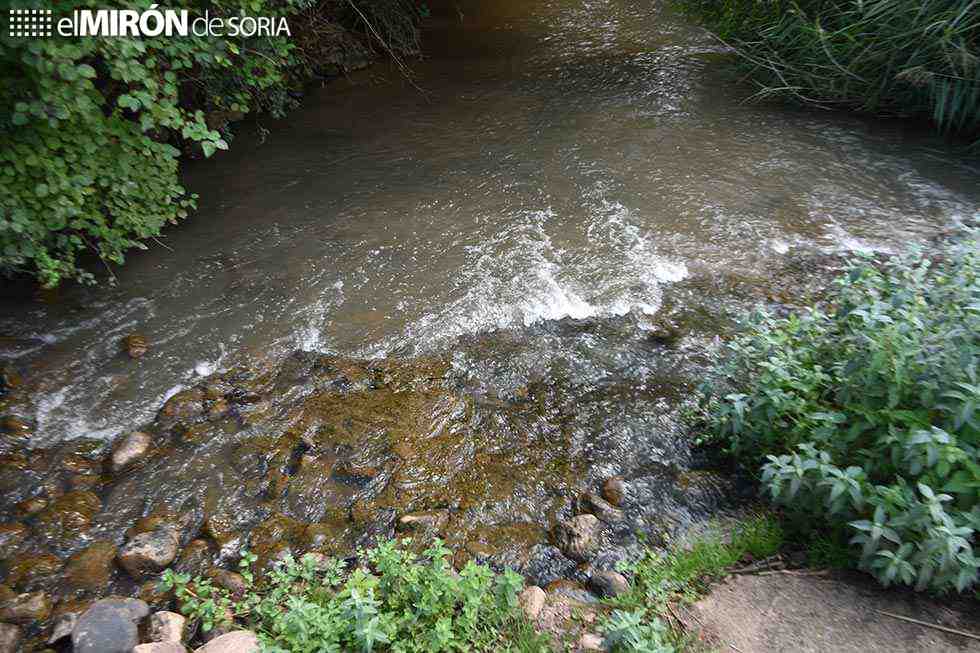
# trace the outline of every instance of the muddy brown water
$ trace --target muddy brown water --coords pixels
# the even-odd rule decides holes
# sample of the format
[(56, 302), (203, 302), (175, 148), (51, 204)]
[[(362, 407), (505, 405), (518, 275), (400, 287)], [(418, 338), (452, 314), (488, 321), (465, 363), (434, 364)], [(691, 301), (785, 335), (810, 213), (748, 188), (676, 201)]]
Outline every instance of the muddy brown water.
[[(385, 64), (311, 92), (288, 120), (264, 123), (265, 137), (246, 125), (228, 153), (187, 166), (186, 185), (202, 196), (197, 213), (116, 271), (117, 285), (65, 290), (55, 302), (6, 302), (0, 316), (0, 355), (26, 382), (2, 407), (29, 425), (31, 434), (7, 442), (2, 494), (6, 518), (27, 524), (31, 535), (5, 549), (7, 581), (19, 588), (44, 587), (71, 597), (87, 594), (24, 572), (11, 572), (10, 556), (47, 556), (48, 569), (97, 540), (119, 541), (136, 519), (155, 512), (186, 521), (185, 537), (203, 536), (212, 560), (227, 560), (250, 535), (268, 550), (318, 548), (340, 553), (405, 511), (448, 510), (442, 533), (462, 555), (515, 566), (542, 581), (577, 571), (546, 545), (549, 526), (579, 509), (577, 496), (615, 473), (630, 479), (625, 522), (612, 528), (600, 567), (636, 551), (638, 532), (657, 535), (708, 515), (733, 493), (727, 480), (699, 471), (676, 414), (704, 371), (704, 352), (733, 312), (774, 294), (796, 296), (811, 279), (806, 266), (852, 250), (894, 251), (927, 239), (980, 204), (980, 169), (928, 134), (903, 124), (745, 103), (746, 91), (723, 73), (721, 45), (656, 2), (558, 0), (456, 4), (427, 20), (424, 61), (412, 62), (413, 83)], [(154, 432), (154, 453), (142, 467), (111, 478), (98, 467), (108, 443), (138, 427)], [(120, 354), (119, 340), (134, 331), (146, 336), (150, 351), (136, 362)], [(191, 403), (183, 418), (155, 418), (162, 403)], [(36, 496), (48, 505), (29, 516), (22, 502)], [(126, 592), (131, 582), (116, 569), (110, 581)]]

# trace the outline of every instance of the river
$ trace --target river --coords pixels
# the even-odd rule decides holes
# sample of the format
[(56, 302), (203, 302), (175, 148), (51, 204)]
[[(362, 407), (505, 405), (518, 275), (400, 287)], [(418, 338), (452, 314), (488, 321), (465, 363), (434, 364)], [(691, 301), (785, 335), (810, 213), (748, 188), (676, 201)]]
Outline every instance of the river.
[[(535, 384), (559, 384), (562, 419), (575, 421), (567, 445), (586, 461), (582, 478), (590, 481), (657, 461), (668, 466), (691, 455), (672, 434), (677, 401), (697, 382), (704, 352), (728, 316), (808, 276), (782, 276), (796, 262), (851, 251), (895, 251), (930, 238), (959, 216), (971, 215), (980, 202), (979, 169), (925, 130), (903, 123), (745, 102), (749, 91), (725, 73), (723, 46), (658, 3), (617, 0), (462, 1), (426, 20), (423, 60), (410, 62), (411, 80), (384, 63), (306, 93), (302, 107), (284, 120), (243, 126), (228, 152), (186, 165), (185, 184), (200, 196), (199, 210), (115, 270), (116, 284), (64, 290), (55, 301), (5, 301), (0, 316), (0, 356), (26, 378), (28, 398), (11, 409), (32, 426), (31, 447), (48, 447), (78, 438), (108, 441), (150, 422), (165, 399), (242, 360), (278, 364), (297, 349), (364, 359), (434, 357), (445, 360), (479, 406), (524, 397)], [(657, 335), (668, 307), (685, 325), (680, 342), (664, 348)], [(120, 340), (131, 332), (145, 335), (150, 351), (136, 362), (121, 352)], [(146, 474), (165, 486), (165, 467)]]

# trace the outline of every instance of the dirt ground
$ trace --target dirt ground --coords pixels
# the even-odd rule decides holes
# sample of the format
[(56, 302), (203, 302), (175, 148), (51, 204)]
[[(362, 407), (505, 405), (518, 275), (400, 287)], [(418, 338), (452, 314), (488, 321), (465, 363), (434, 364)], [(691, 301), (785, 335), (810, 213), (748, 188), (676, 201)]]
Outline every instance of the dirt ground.
[(684, 610), (680, 618), (691, 632), (698, 632), (705, 644), (724, 653), (745, 653), (791, 651), (795, 653), (821, 652), (949, 652), (980, 651), (980, 640), (949, 633), (900, 620), (881, 613), (887, 612), (980, 636), (980, 602), (972, 599), (935, 600), (903, 590), (883, 590), (871, 581), (858, 575), (800, 576), (787, 573), (774, 573), (770, 575), (738, 575), (715, 587), (710, 595)]

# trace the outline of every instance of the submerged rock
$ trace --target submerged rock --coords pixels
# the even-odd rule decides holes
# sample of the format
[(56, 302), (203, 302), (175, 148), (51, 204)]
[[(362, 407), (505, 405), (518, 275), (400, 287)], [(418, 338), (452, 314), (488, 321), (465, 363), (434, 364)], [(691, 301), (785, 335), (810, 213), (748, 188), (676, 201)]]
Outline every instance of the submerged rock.
[(0, 603), (0, 621), (26, 625), (46, 620), (51, 613), (52, 605), (48, 595), (43, 592), (31, 592), (17, 595)]
[(554, 529), (554, 536), (556, 544), (562, 553), (573, 560), (580, 562), (587, 562), (596, 555), (600, 546), (599, 536), (602, 528), (600, 521), (592, 514), (582, 514), (567, 520), (558, 522)]
[(108, 585), (114, 569), (113, 562), (117, 554), (117, 547), (110, 542), (96, 542), (70, 558), (65, 573), (65, 579), (72, 588), (85, 592), (95, 592), (105, 589)]
[(20, 642), (23, 635), (23, 631), (19, 626), (12, 624), (0, 623), (0, 653), (17, 653), (20, 649)]
[(122, 347), (129, 357), (133, 359), (141, 358), (148, 350), (148, 343), (146, 337), (140, 334), (131, 334), (122, 339)]
[(602, 490), (602, 496), (608, 503), (615, 507), (620, 507), (624, 501), (625, 495), (625, 482), (623, 477), (615, 476), (608, 479), (603, 483)]
[(173, 529), (164, 526), (153, 531), (136, 535), (125, 544), (118, 552), (118, 559), (121, 566), (135, 579), (140, 580), (149, 575), (160, 572), (170, 564), (176, 558), (178, 550), (178, 538)]
[(30, 534), (29, 528), (21, 523), (13, 522), (11, 523), (0, 524), (0, 559), (11, 557)]
[(130, 653), (139, 642), (138, 635), (138, 623), (150, 612), (147, 604), (141, 600), (118, 597), (111, 597), (96, 602), (83, 613), (76, 623), (72, 633), (73, 653)]
[(113, 449), (110, 460), (110, 466), (113, 473), (119, 473), (146, 455), (152, 443), (152, 437), (146, 432), (136, 431), (127, 435), (117, 442)]

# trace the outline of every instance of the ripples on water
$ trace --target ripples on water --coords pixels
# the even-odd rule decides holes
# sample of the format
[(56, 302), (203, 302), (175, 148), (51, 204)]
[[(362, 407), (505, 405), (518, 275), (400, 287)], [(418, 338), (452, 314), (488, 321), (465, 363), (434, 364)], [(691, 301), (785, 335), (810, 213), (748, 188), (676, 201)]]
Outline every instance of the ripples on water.
[[(8, 304), (0, 321), (3, 357), (24, 368), (36, 387), (30, 413), (42, 442), (84, 436), (108, 438), (149, 420), (164, 399), (195, 379), (247, 356), (279, 358), (296, 347), (369, 356), (459, 350), (466, 369), (504, 382), (555, 368), (599, 371), (607, 378), (631, 379), (639, 359), (620, 354), (659, 310), (664, 287), (690, 276), (757, 275), (767, 262), (801, 250), (898, 249), (977, 206), (977, 171), (927, 135), (905, 132), (905, 126), (742, 103), (741, 92), (711, 62), (720, 50), (710, 38), (648, 2), (600, 1), (463, 3), (461, 12), (430, 20), (427, 59), (416, 65), (421, 95), (385, 66), (310, 94), (303, 109), (272, 129), (264, 144), (244, 130), (229, 153), (187, 166), (187, 186), (202, 195), (201, 208), (185, 225), (165, 233), (166, 247), (135, 255), (119, 275), (119, 286), (67, 290), (59, 303)], [(618, 318), (633, 326), (598, 339), (541, 327), (560, 319)], [(463, 338), (498, 330), (501, 352), (514, 340), (524, 342), (521, 356), (468, 355)], [(118, 341), (132, 331), (146, 334), (152, 348), (139, 363), (120, 356)]]

